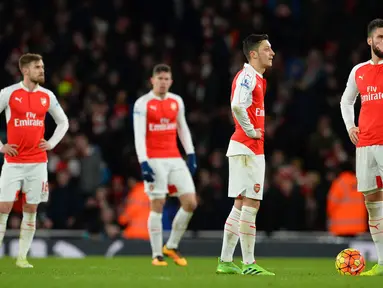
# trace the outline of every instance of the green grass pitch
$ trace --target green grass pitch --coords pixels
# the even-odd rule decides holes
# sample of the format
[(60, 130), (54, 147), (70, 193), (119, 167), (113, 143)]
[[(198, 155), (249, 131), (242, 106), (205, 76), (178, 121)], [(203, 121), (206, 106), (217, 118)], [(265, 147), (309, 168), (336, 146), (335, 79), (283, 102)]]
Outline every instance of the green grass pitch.
[[(334, 259), (300, 259), (288, 258), (282, 259), (278, 258), (258, 259), (258, 264), (276, 273), (276, 276), (215, 275), (215, 270), (218, 258), (206, 258), (188, 257), (189, 267), (179, 267), (169, 260), (169, 267), (151, 267), (150, 257), (123, 257), (109, 258), (89, 257), (84, 259), (65, 259), (59, 258), (33, 259), (29, 261), (36, 267), (32, 269), (19, 269), (14, 264), (14, 259), (6, 258), (0, 259), (0, 287), (25, 287), (29, 288), (56, 287), (74, 288), (81, 287), (91, 288), (106, 287), (148, 287), (184, 288), (193, 287), (203, 288), (226, 287), (234, 288), (257, 287), (308, 287), (312, 288), (347, 287), (366, 287), (373, 288), (382, 286), (383, 277), (363, 277), (341, 276), (337, 274), (334, 265)], [(236, 263), (240, 263), (240, 259), (236, 259)], [(368, 268), (374, 263), (369, 263)]]

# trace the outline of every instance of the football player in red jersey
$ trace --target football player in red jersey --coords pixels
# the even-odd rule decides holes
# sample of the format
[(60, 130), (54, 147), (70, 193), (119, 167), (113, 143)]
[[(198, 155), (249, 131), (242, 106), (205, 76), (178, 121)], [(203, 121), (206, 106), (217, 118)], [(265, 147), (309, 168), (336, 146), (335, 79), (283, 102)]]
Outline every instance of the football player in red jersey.
[[(217, 274), (275, 275), (255, 263), (254, 254), (256, 231), (256, 217), (263, 195), (263, 188), (265, 173), (264, 142), (264, 131), (265, 115), (264, 98), (266, 90), (266, 81), (263, 77), (265, 70), (272, 66), (272, 61), (275, 54), (268, 39), (268, 35), (257, 35), (251, 34), (243, 42), (243, 51), (248, 61), (235, 77), (232, 83), (231, 104), (235, 126), (235, 131), (230, 140), (227, 155), (229, 159), (229, 182), (228, 193), (229, 197), (235, 198), (233, 207), (226, 221), (221, 256), (218, 260)], [(233, 254), (239, 238), (240, 240), (243, 260), (241, 269), (233, 263)]]
[[(383, 175), (383, 119), (381, 115), (383, 107), (383, 19), (375, 19), (369, 23), (367, 30), (368, 35), (367, 42), (371, 50), (371, 59), (357, 65), (351, 70), (346, 87), (341, 99), (341, 112), (348, 133), (352, 143), (356, 145), (356, 172), (358, 191), (364, 194), (366, 206), (369, 216), (370, 233), (375, 244), (378, 256), (378, 263), (370, 270), (361, 273), (360, 276), (368, 276), (383, 275), (383, 194), (381, 184), (381, 179)], [(361, 101), (361, 108), (357, 127), (355, 124), (354, 104), (358, 95), (360, 95)]]

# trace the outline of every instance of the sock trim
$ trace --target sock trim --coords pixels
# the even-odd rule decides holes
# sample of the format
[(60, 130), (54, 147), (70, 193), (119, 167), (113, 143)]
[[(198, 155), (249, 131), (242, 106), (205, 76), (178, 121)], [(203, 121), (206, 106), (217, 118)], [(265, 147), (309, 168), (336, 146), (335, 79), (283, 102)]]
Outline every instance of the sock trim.
[(242, 208), (242, 212), (252, 213), (250, 214), (255, 215), (256, 215), (258, 211), (258, 209), (253, 207), (247, 206), (243, 206)]
[(35, 212), (36, 213), (23, 212), (23, 217), (22, 222), (28, 223), (32, 222), (35, 223), (36, 221), (37, 213)]
[(254, 222), (244, 220), (240, 220), (238, 221), (250, 224), (254, 224)]
[(375, 201), (377, 202), (366, 201), (365, 204), (368, 211), (370, 221), (380, 221), (376, 219), (382, 219), (383, 215), (383, 201)]
[(238, 213), (240, 216), (241, 211), (242, 210), (238, 209), (234, 206), (232, 207), (232, 211)]
[(369, 219), (369, 221), (382, 221), (383, 219), (383, 218), (379, 218), (381, 219)]
[(235, 219), (230, 217), (227, 218), (236, 222), (239, 222), (239, 219)]
[(224, 230), (233, 234), (237, 236), (238, 236), (240, 235), (226, 228)]
[(254, 236), (255, 238), (256, 234), (249, 233), (239, 232), (240, 234), (245, 235)]

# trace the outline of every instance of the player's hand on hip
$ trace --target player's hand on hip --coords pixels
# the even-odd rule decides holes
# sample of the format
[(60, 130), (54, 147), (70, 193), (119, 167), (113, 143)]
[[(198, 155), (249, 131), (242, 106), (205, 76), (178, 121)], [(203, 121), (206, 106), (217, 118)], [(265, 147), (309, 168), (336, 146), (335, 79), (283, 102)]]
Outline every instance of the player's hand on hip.
[(257, 139), (261, 139), (262, 137), (262, 133), (261, 128), (257, 128), (256, 130), (255, 128), (255, 136), (252, 138)]
[(357, 144), (359, 140), (359, 136), (357, 135), (361, 132), (360, 131), (358, 127), (354, 127), (349, 130), (349, 135), (350, 139), (355, 146)]
[(194, 175), (196, 171), (197, 167), (196, 155), (193, 152), (192, 154), (188, 154), (187, 157), (187, 165), (192, 176), (193, 175)]
[(50, 150), (51, 150), (51, 146), (48, 141), (44, 140), (46, 139), (41, 139), (38, 147), (43, 150), (45, 151)]
[(154, 178), (155, 174), (151, 167), (150, 167), (148, 162), (146, 161), (145, 161), (141, 163), (141, 167), (143, 178), (145, 181), (150, 182), (154, 182)]
[(6, 144), (2, 146), (0, 150), (1, 153), (6, 154), (10, 156), (17, 156), (18, 154), (18, 150), (17, 152), (18, 145), (14, 144)]

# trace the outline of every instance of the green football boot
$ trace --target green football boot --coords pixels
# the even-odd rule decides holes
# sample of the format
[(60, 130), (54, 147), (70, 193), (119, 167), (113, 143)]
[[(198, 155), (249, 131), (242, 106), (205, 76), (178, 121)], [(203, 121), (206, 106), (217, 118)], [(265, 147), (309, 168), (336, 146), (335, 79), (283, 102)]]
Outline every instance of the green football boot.
[(242, 262), (242, 274), (245, 275), (250, 275), (254, 276), (261, 275), (270, 276), (274, 276), (275, 274), (266, 270), (260, 266), (255, 263), (249, 264), (243, 264)]
[(360, 276), (383, 276), (383, 266), (378, 264), (377, 264), (373, 266), (372, 269), (369, 270), (361, 273)]
[(241, 274), (242, 272), (242, 271), (238, 266), (233, 263), (235, 262), (222, 262), (220, 258), (218, 258), (218, 265), (216, 270), (216, 274)]

